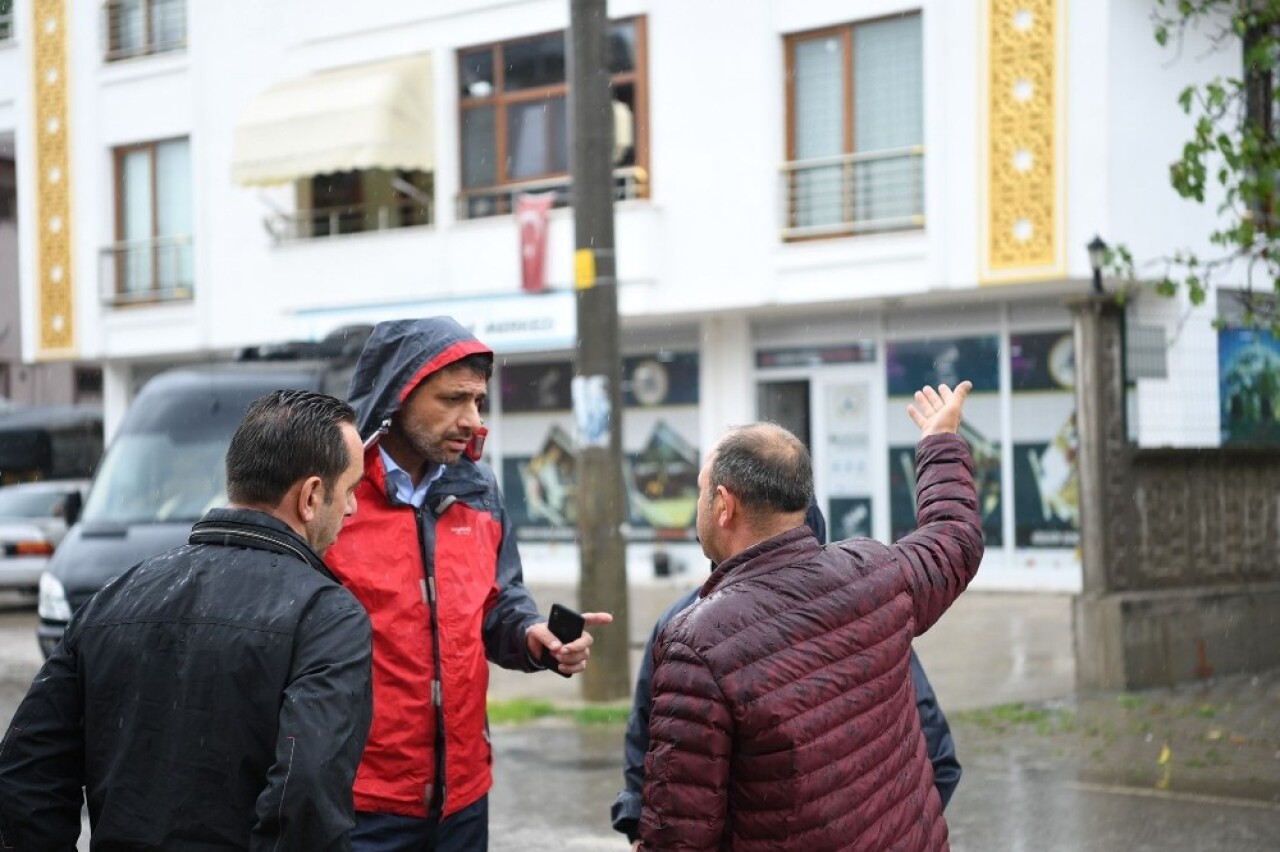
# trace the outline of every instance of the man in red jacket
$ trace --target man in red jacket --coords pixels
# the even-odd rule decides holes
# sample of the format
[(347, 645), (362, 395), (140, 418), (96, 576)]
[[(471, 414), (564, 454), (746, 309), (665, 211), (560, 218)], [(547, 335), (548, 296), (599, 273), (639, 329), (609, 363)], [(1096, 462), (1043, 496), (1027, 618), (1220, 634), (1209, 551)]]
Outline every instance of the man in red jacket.
[(984, 550), (969, 448), (956, 434), (970, 383), (964, 381), (953, 391), (944, 385), (919, 391), (908, 412), (923, 434), (916, 450), (918, 529), (891, 547), (866, 538), (821, 546), (803, 521), (814, 482), (808, 452), (794, 435), (771, 423), (733, 429), (716, 445), (699, 475), (698, 533), (706, 555), (717, 564), (698, 601), (671, 620), (654, 649), (654, 694), (638, 847), (647, 850), (946, 850), (947, 831), (916, 709), (909, 664), (911, 640), (936, 622), (975, 575)]
[[(373, 628), (373, 722), (354, 786), (356, 824), (350, 836), (355, 852), (484, 850), (487, 846), (491, 755), (485, 718), (489, 660), (512, 670), (539, 671), (548, 652), (562, 673), (572, 674), (585, 669), (591, 635), (563, 645), (552, 635), (523, 582), (520, 558), (509, 519), (492, 470), (478, 461), (485, 429), (480, 421), (493, 361), (492, 352), (450, 317), (380, 322), (369, 336), (353, 374), (349, 396), (365, 446), (364, 475), (356, 494), (361, 513), (348, 519), (328, 557), (335, 574), (368, 609)], [(583, 613), (587, 626), (611, 622), (606, 613)]]

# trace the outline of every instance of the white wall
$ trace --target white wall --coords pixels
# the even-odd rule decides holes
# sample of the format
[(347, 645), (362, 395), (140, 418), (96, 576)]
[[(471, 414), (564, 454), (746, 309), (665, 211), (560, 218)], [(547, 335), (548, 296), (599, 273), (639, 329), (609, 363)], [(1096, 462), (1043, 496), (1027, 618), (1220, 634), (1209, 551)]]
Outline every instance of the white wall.
[[(189, 46), (183, 53), (103, 64), (98, 1), (74, 0), (72, 39), (77, 344), (82, 358), (103, 358), (123, 370), (135, 359), (182, 360), (300, 334), (298, 310), (518, 292), (517, 236), (511, 216), (457, 223), (452, 213), (459, 177), (456, 53), (458, 48), (567, 26), (568, 5), (560, 0), (391, 0), (359, 7), (333, 0), (285, 0), (273, 3), (187, 3)], [(646, 14), (652, 199), (617, 206), (621, 313), (630, 323), (705, 318), (708, 376), (730, 388), (707, 423), (740, 420), (742, 375), (731, 364), (744, 354), (746, 317), (809, 306), (912, 303), (945, 290), (974, 291), (978, 266), (979, 5), (941, 0), (868, 0), (852, 6), (840, 0), (744, 0), (727, 13), (724, 4), (617, 0), (611, 15)], [(430, 53), (434, 58), (438, 225), (275, 246), (262, 226), (269, 205), (292, 205), (289, 189), (260, 192), (230, 182), (233, 128), (244, 106), (271, 84), (317, 71), (409, 53)], [(784, 34), (922, 8), (925, 68), (926, 228), (920, 232), (788, 244), (779, 240), (779, 167), (785, 156)], [(1235, 68), (1239, 57), (1208, 52), (1197, 34), (1177, 58), (1152, 39), (1147, 4), (1080, 0), (1068, 6), (1065, 144), (1068, 168), (1066, 251), (1069, 276), (1083, 286), (1090, 274), (1084, 244), (1096, 233), (1151, 257), (1177, 244), (1203, 245), (1209, 213), (1173, 197), (1166, 170), (1189, 126), (1174, 100), (1187, 80)], [(114, 239), (112, 146), (189, 134), (195, 199), (196, 297), (188, 304), (108, 310), (100, 306), (99, 252)], [(26, 45), (20, 34), (17, 47), (0, 48), (0, 131), (8, 115), (18, 127), (20, 182), (32, 186)], [(571, 281), (572, 215), (565, 209), (551, 213), (547, 280), (558, 289)], [(28, 358), (34, 356), (34, 243), (29, 229), (23, 243), (22, 280)], [(1190, 409), (1169, 420), (1176, 435), (1201, 434), (1203, 409)], [(29, 190), (20, 196), (20, 214), (30, 219), (34, 203)]]

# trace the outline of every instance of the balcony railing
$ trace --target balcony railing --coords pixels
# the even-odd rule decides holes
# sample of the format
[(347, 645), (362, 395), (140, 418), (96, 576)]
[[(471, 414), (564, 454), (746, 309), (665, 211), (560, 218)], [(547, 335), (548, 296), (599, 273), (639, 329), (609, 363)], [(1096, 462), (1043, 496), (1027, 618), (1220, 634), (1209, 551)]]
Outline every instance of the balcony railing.
[(193, 241), (191, 236), (186, 235), (148, 240), (120, 242), (102, 249), (100, 275), (102, 303), (110, 306), (190, 300), (193, 292)]
[(0, 3), (0, 44), (9, 41), (14, 37), (14, 15), (12, 11), (12, 3)]
[(276, 242), (292, 241), (418, 226), (430, 225), (434, 218), (431, 205), (415, 199), (404, 199), (385, 204), (348, 205), (297, 211), (293, 213), (275, 213), (265, 219), (266, 228)]
[[(514, 213), (516, 197), (526, 193), (554, 193), (553, 207), (565, 207), (571, 204), (571, 180), (568, 175), (553, 178), (505, 184), (500, 186), (474, 189), (465, 189), (457, 196), (457, 215), (459, 219), (472, 219)], [(647, 198), (649, 193), (647, 172), (637, 165), (613, 170), (614, 197), (616, 201)]]
[(103, 6), (104, 59), (109, 62), (141, 56), (183, 50), (187, 41), (187, 23), (186, 0), (108, 0)]
[(921, 145), (902, 148), (789, 162), (782, 166), (783, 193), (782, 233), (785, 240), (920, 228), (924, 225), (923, 161), (925, 151)]

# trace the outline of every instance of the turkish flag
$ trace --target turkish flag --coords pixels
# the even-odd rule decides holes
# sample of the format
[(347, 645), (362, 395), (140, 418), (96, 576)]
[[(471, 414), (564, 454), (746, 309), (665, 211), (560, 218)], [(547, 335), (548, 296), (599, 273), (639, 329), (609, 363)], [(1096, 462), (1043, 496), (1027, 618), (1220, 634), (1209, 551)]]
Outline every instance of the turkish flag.
[(546, 290), (545, 274), (545, 262), (548, 220), (554, 197), (554, 193), (520, 194), (516, 201), (516, 220), (519, 228), (522, 277), (522, 290), (535, 294)]

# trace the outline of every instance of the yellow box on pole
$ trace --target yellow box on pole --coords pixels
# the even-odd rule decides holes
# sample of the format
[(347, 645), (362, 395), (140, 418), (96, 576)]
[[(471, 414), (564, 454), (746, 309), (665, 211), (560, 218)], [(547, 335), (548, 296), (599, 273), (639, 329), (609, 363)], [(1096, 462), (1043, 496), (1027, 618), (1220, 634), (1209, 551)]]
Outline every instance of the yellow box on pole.
[(594, 250), (587, 248), (575, 251), (575, 285), (578, 290), (594, 287), (596, 280), (596, 270)]

